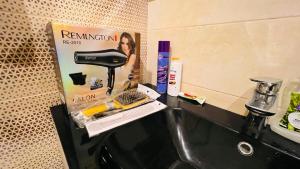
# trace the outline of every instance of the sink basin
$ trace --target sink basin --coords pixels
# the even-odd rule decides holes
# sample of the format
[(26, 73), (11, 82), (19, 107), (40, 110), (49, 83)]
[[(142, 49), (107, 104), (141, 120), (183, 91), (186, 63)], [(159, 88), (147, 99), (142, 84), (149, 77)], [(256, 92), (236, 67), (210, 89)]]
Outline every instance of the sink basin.
[[(240, 134), (235, 131), (227, 129), (202, 118), (200, 118), (196, 115), (181, 109), (172, 109), (167, 112), (167, 116), (168, 126), (174, 143), (181, 158), (199, 168), (233, 169), (241, 169), (239, 168), (248, 169), (283, 169), (296, 168), (300, 161), (267, 146), (259, 142), (259, 141)], [(253, 152), (249, 155), (242, 154), (239, 149), (238, 144), (242, 142), (247, 142), (252, 148)]]
[[(299, 160), (261, 143), (259, 141), (243, 135), (236, 131), (228, 129), (188, 111), (178, 108), (173, 109), (169, 109), (119, 128), (107, 139), (105, 143), (107, 151), (105, 156), (110, 157), (111, 162), (118, 164), (120, 168), (126, 168), (169, 169), (183, 168), (192, 169), (260, 169), (285, 169), (296, 168), (300, 161)], [(243, 154), (237, 146), (242, 142), (246, 142), (252, 147), (253, 151), (250, 155)], [(102, 160), (102, 166), (108, 165), (105, 162), (109, 159)]]

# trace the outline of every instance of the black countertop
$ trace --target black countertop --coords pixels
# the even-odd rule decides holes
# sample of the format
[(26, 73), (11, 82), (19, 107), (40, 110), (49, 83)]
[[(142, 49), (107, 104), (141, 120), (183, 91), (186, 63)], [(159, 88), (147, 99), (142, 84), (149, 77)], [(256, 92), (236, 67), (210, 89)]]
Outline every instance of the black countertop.
[[(177, 165), (183, 168), (191, 168), (184, 160), (172, 136), (172, 132), (168, 126), (169, 122), (165, 111), (158, 112), (140, 119), (110, 130), (92, 138), (88, 138), (86, 130), (78, 128), (70, 118), (65, 110), (64, 104), (50, 108), (65, 152), (68, 163), (71, 169), (115, 168), (134, 169), (144, 168), (151, 169), (169, 168)], [(182, 116), (184, 128), (191, 148), (196, 157), (205, 162), (212, 168), (223, 169), (254, 168), (293, 168), (296, 164), (300, 165), (300, 145), (285, 138), (271, 131), (269, 127), (265, 128), (262, 135), (259, 139), (255, 139), (247, 135), (240, 133), (247, 118), (219, 108), (209, 104), (199, 105), (191, 103), (179, 98), (166, 95), (162, 95), (159, 100), (168, 106), (167, 111), (177, 107), (182, 110)], [(235, 145), (240, 141), (246, 141), (254, 145), (257, 150), (256, 154), (250, 158), (243, 157), (236, 152)]]

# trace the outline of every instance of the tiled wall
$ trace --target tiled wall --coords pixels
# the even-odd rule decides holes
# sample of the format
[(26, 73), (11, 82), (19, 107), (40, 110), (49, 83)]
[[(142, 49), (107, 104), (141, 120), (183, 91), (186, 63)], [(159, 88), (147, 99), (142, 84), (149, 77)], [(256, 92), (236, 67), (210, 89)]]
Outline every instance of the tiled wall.
[(249, 77), (264, 76), (269, 76), (284, 79), (283, 89), (289, 80), (300, 76), (300, 1), (294, 0), (251, 0), (247, 1), (235, 0), (191, 0), (187, 1), (173, 0), (156, 0), (148, 3), (148, 63), (146, 80), (155, 84), (156, 80), (157, 48), (157, 42), (160, 40), (171, 40), (172, 55), (180, 57), (183, 63), (183, 69), (182, 90), (207, 97), (207, 102), (242, 115), (246, 114), (244, 104), (248, 101), (255, 84), (249, 81)]
[(144, 65), (146, 60), (147, 0), (141, 0), (57, 0), (0, 0), (0, 112), (0, 169), (21, 169), (25, 168), (32, 169), (58, 169), (67, 168), (62, 150), (50, 112), (50, 107), (60, 103), (52, 57), (50, 54), (45, 31), (46, 24), (50, 21), (55, 21), (93, 27), (102, 27), (120, 30), (133, 30), (141, 33), (141, 60)]

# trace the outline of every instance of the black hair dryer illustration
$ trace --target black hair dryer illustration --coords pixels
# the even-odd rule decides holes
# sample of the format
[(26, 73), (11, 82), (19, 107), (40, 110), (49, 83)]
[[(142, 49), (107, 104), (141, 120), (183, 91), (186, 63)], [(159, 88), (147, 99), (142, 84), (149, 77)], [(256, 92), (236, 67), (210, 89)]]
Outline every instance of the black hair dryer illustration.
[(107, 94), (111, 94), (112, 91), (114, 86), (115, 76), (115, 68), (125, 65), (127, 60), (127, 56), (123, 53), (118, 50), (114, 49), (107, 49), (109, 50), (93, 51), (75, 51), (74, 56), (74, 60), (76, 64), (84, 64), (100, 66), (107, 67), (108, 69), (108, 81), (107, 88), (108, 86)]

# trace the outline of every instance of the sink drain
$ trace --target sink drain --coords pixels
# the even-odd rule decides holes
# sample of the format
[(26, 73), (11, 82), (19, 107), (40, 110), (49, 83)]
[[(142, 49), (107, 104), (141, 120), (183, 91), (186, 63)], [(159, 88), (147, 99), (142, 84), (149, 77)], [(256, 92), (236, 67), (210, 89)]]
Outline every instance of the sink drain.
[(254, 150), (251, 144), (247, 143), (249, 142), (241, 141), (243, 142), (239, 142), (237, 146), (238, 150), (240, 153), (241, 154), (244, 156), (251, 156), (254, 152)]

